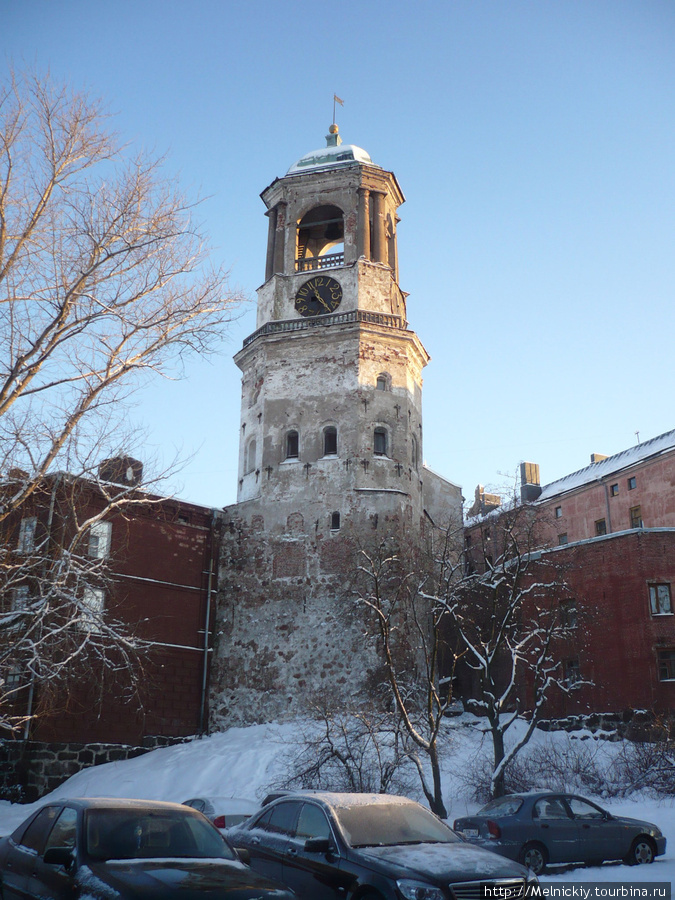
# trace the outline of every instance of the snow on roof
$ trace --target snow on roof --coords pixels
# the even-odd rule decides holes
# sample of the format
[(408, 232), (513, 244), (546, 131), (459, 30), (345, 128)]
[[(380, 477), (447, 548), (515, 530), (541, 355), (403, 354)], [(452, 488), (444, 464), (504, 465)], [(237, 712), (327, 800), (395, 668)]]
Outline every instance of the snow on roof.
[(312, 151), (301, 158), (288, 169), (287, 175), (299, 174), (308, 170), (315, 170), (321, 168), (330, 168), (358, 163), (370, 165), (375, 165), (367, 152), (356, 145), (342, 144), (338, 146), (329, 146)]
[(647, 459), (675, 449), (675, 429), (649, 440), (640, 443), (633, 447), (595, 463), (544, 486), (536, 503), (541, 502), (589, 483), (612, 475), (637, 463)]

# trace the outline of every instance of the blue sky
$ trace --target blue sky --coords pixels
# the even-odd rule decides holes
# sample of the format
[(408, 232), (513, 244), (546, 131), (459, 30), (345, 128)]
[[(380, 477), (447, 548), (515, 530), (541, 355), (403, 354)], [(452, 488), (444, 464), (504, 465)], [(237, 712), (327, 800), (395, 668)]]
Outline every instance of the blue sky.
[[(409, 293), (408, 318), (433, 358), (424, 375), (425, 461), (471, 496), (478, 481), (493, 487), (511, 479), (522, 459), (539, 462), (544, 483), (587, 465), (591, 452), (614, 453), (675, 427), (673, 362), (675, 258), (675, 5), (669, 0), (439, 0), (318, 3), (206, 0), (117, 0), (112, 4), (75, 0), (0, 0), (0, 51), (3, 67), (34, 63), (104, 99), (123, 138), (167, 156), (167, 168), (178, 173), (184, 186), (207, 197), (201, 213), (218, 261), (230, 268), (232, 284), (252, 299), (264, 276), (267, 220), (259, 193), (303, 154), (324, 144), (335, 91), (346, 103), (337, 113), (342, 138), (365, 148), (376, 163), (395, 172), (406, 196), (398, 232), (401, 287)], [(138, 394), (135, 415), (148, 429), (148, 454), (172, 458), (175, 448), (192, 457), (174, 488), (183, 498), (218, 507), (236, 499), (240, 377), (231, 357), (255, 326), (254, 303), (233, 326), (222, 356), (210, 362), (193, 360), (181, 382), (154, 383)]]

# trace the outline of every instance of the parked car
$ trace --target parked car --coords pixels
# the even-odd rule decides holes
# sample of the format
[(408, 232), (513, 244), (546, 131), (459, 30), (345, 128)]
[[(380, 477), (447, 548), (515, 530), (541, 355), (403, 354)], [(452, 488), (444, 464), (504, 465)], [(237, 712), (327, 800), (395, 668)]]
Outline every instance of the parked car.
[(248, 850), (251, 866), (261, 874), (283, 883), (307, 900), (332, 900), (357, 896), (362, 900), (467, 900), (480, 896), (481, 886), (498, 884), (521, 894), (528, 879), (536, 884), (536, 879), (522, 866), (465, 842), (439, 819), (418, 803), (403, 798), (385, 795), (304, 792), (286, 795), (270, 803), (245, 823), (229, 831), (233, 846)]
[(9, 836), (0, 840), (0, 896), (5, 900), (40, 898), (63, 900), (81, 897), (103, 900), (113, 897), (125, 900), (165, 900), (174, 897), (184, 900), (196, 900), (207, 894), (213, 900), (292, 900), (296, 894), (254, 872), (241, 861), (216, 828), (198, 812), (177, 804), (128, 800), (80, 799), (55, 802), (40, 808)]
[(657, 826), (640, 820), (612, 815), (592, 802), (579, 796), (554, 792), (534, 792), (501, 797), (490, 802), (476, 814), (455, 820), (453, 828), (473, 843), (520, 862), (539, 875), (548, 863), (568, 862), (598, 864), (606, 860), (622, 860), (630, 864), (650, 863), (665, 852), (666, 839)]
[(243, 822), (260, 808), (259, 804), (244, 799), (228, 797), (204, 796), (183, 801), (183, 805), (191, 807), (209, 818), (219, 830), (226, 830)]

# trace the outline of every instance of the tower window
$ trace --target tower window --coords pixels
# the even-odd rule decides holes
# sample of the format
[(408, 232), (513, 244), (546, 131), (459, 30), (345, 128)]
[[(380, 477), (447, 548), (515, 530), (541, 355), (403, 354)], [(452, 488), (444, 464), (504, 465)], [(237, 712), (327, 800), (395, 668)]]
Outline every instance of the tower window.
[(376, 389), (381, 391), (385, 391), (389, 390), (389, 378), (385, 373), (378, 375), (376, 382)]
[(411, 459), (412, 465), (416, 470), (418, 467), (418, 445), (416, 437), (413, 435), (411, 438)]
[(286, 436), (286, 459), (297, 459), (299, 456), (299, 436), (297, 431), (289, 431)]
[(379, 427), (374, 430), (374, 455), (387, 456), (387, 434), (386, 429)]
[(340, 513), (336, 511), (331, 514), (331, 530), (335, 531), (340, 529)]
[(329, 426), (324, 429), (323, 436), (323, 456), (337, 455), (337, 429), (333, 426)]
[(20, 526), (17, 550), (21, 553), (27, 553), (32, 552), (35, 548), (35, 537), (37, 518), (35, 516), (22, 518)]
[(247, 448), (246, 459), (245, 474), (255, 471), (256, 455), (256, 442), (253, 438), (249, 443)]

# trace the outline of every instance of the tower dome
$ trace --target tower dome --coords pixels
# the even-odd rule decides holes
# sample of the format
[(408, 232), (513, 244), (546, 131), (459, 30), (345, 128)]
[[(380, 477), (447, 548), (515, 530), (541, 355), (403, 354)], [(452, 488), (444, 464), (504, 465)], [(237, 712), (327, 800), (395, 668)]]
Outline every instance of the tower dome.
[(288, 169), (287, 175), (296, 175), (309, 170), (314, 171), (320, 169), (357, 164), (366, 164), (370, 166), (375, 166), (369, 154), (363, 149), (355, 145), (343, 144), (338, 132), (338, 126), (334, 124), (329, 128), (329, 133), (326, 137), (326, 147), (312, 151), (299, 159)]

